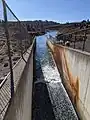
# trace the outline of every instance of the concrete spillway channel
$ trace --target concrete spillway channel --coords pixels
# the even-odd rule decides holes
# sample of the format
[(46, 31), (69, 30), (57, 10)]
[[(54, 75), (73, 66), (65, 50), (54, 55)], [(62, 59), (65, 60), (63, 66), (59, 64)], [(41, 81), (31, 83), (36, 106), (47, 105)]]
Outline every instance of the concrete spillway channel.
[(46, 40), (45, 36), (42, 36), (37, 38), (36, 56), (35, 61), (36, 59), (36, 70), (34, 84), (33, 93), (33, 112), (32, 119), (35, 120), (78, 120), (78, 119), (72, 104), (67, 94), (65, 89), (62, 84), (61, 80), (60, 75), (58, 72), (56, 65), (50, 52), (47, 48), (46, 45)]

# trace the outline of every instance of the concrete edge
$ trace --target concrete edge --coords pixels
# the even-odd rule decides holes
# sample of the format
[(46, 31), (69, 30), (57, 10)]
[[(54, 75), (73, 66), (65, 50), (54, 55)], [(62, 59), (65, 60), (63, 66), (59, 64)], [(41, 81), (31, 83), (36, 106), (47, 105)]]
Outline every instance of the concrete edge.
[(57, 44), (50, 40), (49, 40), (51, 43), (59, 47), (61, 47), (67, 49), (71, 51), (78, 52), (79, 54), (83, 54), (89, 56), (90, 56), (90, 53), (85, 51), (82, 51), (78, 49), (76, 49), (69, 47)]

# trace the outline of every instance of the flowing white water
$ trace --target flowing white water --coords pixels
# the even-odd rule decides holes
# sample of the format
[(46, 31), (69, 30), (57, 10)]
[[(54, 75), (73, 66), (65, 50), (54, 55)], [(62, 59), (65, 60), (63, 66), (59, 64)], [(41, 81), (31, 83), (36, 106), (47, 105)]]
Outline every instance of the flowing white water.
[[(41, 66), (41, 71), (42, 69), (43, 78), (40, 72), (39, 74), (39, 69), (37, 70), (39, 75), (39, 78), (37, 78), (41, 81), (45, 81), (46, 85), (47, 85), (48, 91), (50, 98), (53, 108), (54, 113), (55, 115), (55, 119), (58, 120), (78, 120), (77, 116), (70, 100), (67, 94), (65, 89), (62, 84), (59, 72), (50, 52), (47, 48), (46, 43), (46, 37), (44, 36), (42, 36), (37, 38), (37, 52), (38, 58), (37, 58), (38, 60), (37, 61), (39, 62), (38, 66)], [(54, 35), (57, 33), (53, 32), (50, 34)]]

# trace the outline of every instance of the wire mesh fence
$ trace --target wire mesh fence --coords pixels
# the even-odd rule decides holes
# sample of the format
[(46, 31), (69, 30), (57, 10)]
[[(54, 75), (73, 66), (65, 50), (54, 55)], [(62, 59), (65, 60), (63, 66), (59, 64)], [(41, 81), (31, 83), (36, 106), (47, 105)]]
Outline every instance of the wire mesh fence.
[(2, 3), (0, 0), (0, 79), (1, 77), (0, 82), (1, 83), (3, 78), (2, 77), (6, 76), (6, 68), (4, 71), (5, 65), (6, 67), (5, 61), (6, 63), (6, 59), (8, 56), (7, 55), (7, 51), (6, 38), (4, 26), (4, 21), (3, 10)]
[(19, 81), (17, 80), (18, 81), (13, 80), (13, 67), (22, 56), (23, 60), (24, 60), (23, 54), (27, 51), (27, 50), (30, 46), (31, 45), (30, 36), (29, 37), (28, 32), (25, 25), (21, 22), (19, 20), (11, 10), (8, 6), (4, 0), (0, 0), (0, 120), (3, 120), (9, 104), (10, 104), (10, 102), (14, 92), (16, 89)]

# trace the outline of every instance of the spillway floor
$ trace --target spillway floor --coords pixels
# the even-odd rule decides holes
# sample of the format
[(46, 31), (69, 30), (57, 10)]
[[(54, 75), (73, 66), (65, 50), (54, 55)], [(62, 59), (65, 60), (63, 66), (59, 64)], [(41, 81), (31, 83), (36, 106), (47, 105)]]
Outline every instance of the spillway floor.
[[(50, 53), (47, 49), (45, 42), (45, 38), (44, 36), (42, 37), (37, 38), (37, 43), (36, 56), (35, 61), (36, 65), (35, 70), (34, 84), (33, 91), (33, 102), (32, 119), (35, 120), (78, 120), (78, 118), (76, 114), (72, 104), (67, 94), (65, 89), (62, 84), (59, 73), (58, 72), (57, 67), (56, 67), (54, 62)], [(40, 45), (40, 40), (44, 39), (44, 43), (42, 45), (42, 41), (41, 40), (41, 44)]]
[[(48, 91), (47, 86), (46, 84), (40, 81), (39, 83), (39, 79), (37, 80), (35, 81), (34, 86), (33, 93), (34, 91), (33, 98), (33, 117), (32, 115), (33, 119), (34, 120), (55, 120), (55, 118), (52, 106), (49, 95)], [(39, 71), (41, 74), (42, 76), (42, 71)], [(43, 79), (43, 76), (40, 77)], [(39, 78), (39, 76), (37, 77)]]

